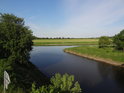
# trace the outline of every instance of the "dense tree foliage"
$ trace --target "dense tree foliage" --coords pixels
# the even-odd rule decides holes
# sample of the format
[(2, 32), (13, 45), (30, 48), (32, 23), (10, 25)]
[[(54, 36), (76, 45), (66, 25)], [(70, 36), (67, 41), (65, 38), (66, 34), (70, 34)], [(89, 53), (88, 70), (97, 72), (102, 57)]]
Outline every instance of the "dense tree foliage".
[(36, 89), (34, 84), (32, 85), (32, 89), (31, 93), (80, 93), (81, 91), (81, 90), (80, 86), (78, 82), (74, 82), (74, 76), (66, 74), (62, 75), (61, 76), (58, 72), (57, 74), (54, 74), (56, 75), (51, 78), (51, 84), (48, 86), (43, 86), (38, 89)]
[(99, 48), (103, 48), (108, 47), (111, 43), (110, 39), (108, 38), (110, 37), (105, 36), (101, 36), (99, 39)]
[(114, 40), (113, 41), (115, 45), (115, 48), (118, 50), (124, 50), (124, 31), (123, 29), (120, 33), (114, 36)]
[(12, 14), (1, 14), (0, 17), (0, 58), (7, 58), (12, 59), (16, 62), (25, 63), (29, 58), (29, 53), (32, 48), (31, 45), (32, 47), (32, 33), (30, 29), (29, 31), (29, 28), (24, 25), (24, 21), (23, 18), (19, 18)]
[[(18, 82), (25, 80), (27, 77), (28, 75), (30, 78), (30, 75), (25, 73), (26, 74), (25, 76), (21, 76), (20, 73), (22, 73), (24, 66), (18, 65), (16, 64), (26, 64), (25, 66), (26, 68), (28, 64), (25, 63), (28, 63), (30, 50), (32, 49), (32, 34), (31, 30), (27, 27), (26, 27), (24, 23), (24, 19), (22, 18), (20, 18), (12, 14), (0, 14), (0, 88), (3, 84), (3, 74), (4, 70), (7, 70), (8, 74), (9, 73), (11, 80), (12, 81), (10, 85), (18, 87), (19, 85), (19, 88), (21, 84)], [(24, 84), (23, 86), (25, 86)]]

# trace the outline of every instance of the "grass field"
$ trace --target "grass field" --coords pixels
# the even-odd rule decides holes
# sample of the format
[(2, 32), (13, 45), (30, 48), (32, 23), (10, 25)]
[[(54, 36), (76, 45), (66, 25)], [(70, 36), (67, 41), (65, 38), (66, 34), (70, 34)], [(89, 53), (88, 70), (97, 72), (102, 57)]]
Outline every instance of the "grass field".
[(68, 48), (64, 50), (67, 51), (67, 50), (70, 51), (77, 53), (83, 54), (86, 55), (91, 56), (95, 58), (102, 58), (109, 61), (113, 61), (121, 63), (124, 63), (124, 52), (120, 51), (117, 51), (112, 48), (106, 48), (104, 49), (93, 46), (80, 46), (82, 47), (78, 47)]
[(50, 46), (57, 45), (97, 45), (98, 43), (98, 39), (35, 39), (37, 40), (33, 40), (34, 45), (37, 46), (41, 46), (39, 45), (44, 46), (48, 46), (52, 45)]

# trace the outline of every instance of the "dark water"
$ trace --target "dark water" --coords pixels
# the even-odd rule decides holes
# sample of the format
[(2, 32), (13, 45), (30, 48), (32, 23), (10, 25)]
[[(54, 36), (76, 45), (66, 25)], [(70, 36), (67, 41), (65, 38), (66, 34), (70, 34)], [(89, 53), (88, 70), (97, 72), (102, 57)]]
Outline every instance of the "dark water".
[(76, 80), (78, 80), (80, 84), (82, 89), (83, 89), (83, 93), (124, 93), (124, 69), (117, 67), (112, 66), (107, 64), (105, 64), (98, 62), (90, 60), (73, 55), (63, 52), (64, 47), (65, 48), (67, 48), (70, 46), (40, 46), (38, 47), (34, 47), (33, 51), (31, 53), (31, 60), (33, 64), (34, 64), (43, 72), (48, 76), (51, 76), (58, 72), (62, 74), (66, 73), (74, 75)]

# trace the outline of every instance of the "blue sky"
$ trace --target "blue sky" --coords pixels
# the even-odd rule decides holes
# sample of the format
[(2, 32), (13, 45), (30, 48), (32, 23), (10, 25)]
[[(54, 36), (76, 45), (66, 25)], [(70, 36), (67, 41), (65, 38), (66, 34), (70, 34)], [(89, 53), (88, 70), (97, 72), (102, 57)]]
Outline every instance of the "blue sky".
[(25, 25), (29, 26), (35, 36), (42, 37), (79, 37), (77, 38), (83, 37), (83, 38), (87, 37), (91, 37), (108, 36), (112, 36), (118, 33), (123, 29), (124, 29), (124, 0), (0, 0), (0, 12), (3, 13), (12, 13), (17, 16), (25, 19)]

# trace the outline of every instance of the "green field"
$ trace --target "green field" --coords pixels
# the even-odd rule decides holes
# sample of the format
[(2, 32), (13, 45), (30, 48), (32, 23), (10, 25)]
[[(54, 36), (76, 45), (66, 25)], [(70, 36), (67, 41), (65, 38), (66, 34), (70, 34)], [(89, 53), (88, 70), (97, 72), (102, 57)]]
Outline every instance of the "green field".
[(80, 46), (82, 47), (78, 47), (68, 48), (64, 50), (67, 51), (65, 50), (71, 51), (77, 53), (83, 54), (86, 55), (91, 56), (95, 58), (102, 58), (109, 61), (113, 61), (121, 63), (124, 63), (124, 52), (120, 51), (117, 51), (112, 48), (106, 48), (102, 49), (104, 48), (99, 48), (95, 46)]
[(98, 39), (35, 39), (37, 40), (33, 40), (34, 45), (37, 46), (50, 46), (59, 45), (63, 45), (61, 46), (67, 45), (71, 46), (72, 45), (97, 45), (98, 43)]

